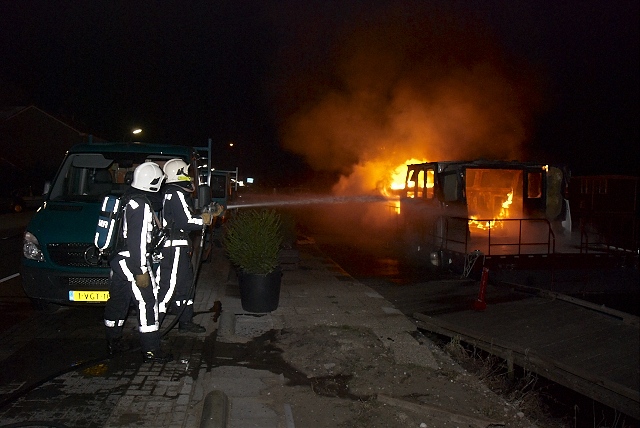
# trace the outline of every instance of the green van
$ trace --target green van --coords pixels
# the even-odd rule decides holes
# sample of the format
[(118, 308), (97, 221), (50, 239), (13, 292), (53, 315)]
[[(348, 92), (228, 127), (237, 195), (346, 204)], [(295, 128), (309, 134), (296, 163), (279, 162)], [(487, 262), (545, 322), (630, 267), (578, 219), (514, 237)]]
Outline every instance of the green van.
[(134, 169), (143, 162), (152, 161), (162, 166), (168, 159), (181, 158), (188, 164), (196, 186), (195, 199), (195, 208), (200, 209), (211, 201), (209, 186), (196, 172), (205, 168), (207, 160), (201, 159), (196, 148), (186, 146), (134, 143), (91, 143), (74, 146), (68, 151), (54, 179), (49, 187), (42, 205), (33, 216), (26, 228), (24, 236), (21, 274), (24, 291), (36, 308), (43, 309), (50, 305), (97, 304), (106, 302), (109, 296), (108, 285), (110, 268), (107, 261), (100, 258), (94, 243), (97, 221), (103, 199), (107, 194), (120, 195), (130, 186)]

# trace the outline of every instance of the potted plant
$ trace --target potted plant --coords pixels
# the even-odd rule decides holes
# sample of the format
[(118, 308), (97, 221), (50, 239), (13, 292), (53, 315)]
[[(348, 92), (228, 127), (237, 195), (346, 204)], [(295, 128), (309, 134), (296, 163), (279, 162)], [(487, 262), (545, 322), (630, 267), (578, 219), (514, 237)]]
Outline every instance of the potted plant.
[(242, 307), (245, 311), (262, 313), (275, 310), (279, 303), (280, 287), (282, 272), (279, 266), (279, 253), (283, 238), (281, 216), (273, 210), (250, 210), (240, 212), (227, 223), (223, 237), (223, 243), (227, 254), (231, 262), (237, 268)]

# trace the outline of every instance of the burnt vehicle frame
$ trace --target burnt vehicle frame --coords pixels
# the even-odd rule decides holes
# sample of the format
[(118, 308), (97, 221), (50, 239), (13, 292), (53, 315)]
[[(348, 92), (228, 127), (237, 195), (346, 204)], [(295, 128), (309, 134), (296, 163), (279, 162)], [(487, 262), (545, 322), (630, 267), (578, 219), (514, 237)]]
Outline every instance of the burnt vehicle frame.
[[(611, 238), (598, 233), (591, 223), (580, 221), (578, 225), (572, 223), (569, 191), (571, 175), (567, 167), (534, 162), (475, 160), (471, 161), (439, 161), (408, 165), (404, 188), (399, 195), (399, 240), (409, 258), (436, 267), (479, 277), (484, 266), (496, 272), (545, 269), (547, 277), (559, 268), (609, 267), (623, 265), (630, 254), (633, 258), (633, 249), (621, 249), (610, 245)], [(537, 282), (528, 277), (525, 282)]]

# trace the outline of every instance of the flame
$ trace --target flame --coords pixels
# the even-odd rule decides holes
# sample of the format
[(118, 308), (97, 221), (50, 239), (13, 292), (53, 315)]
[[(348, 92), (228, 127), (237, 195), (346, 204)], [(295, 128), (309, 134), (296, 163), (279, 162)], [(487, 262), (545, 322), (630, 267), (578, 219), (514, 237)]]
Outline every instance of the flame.
[(405, 185), (405, 179), (407, 172), (407, 165), (424, 163), (428, 161), (424, 159), (420, 160), (415, 158), (411, 158), (396, 167), (391, 174), (391, 180), (390, 189), (396, 190), (400, 190), (404, 189)]
[(472, 215), (468, 221), (468, 224), (470, 228), (474, 227), (478, 230), (499, 229), (504, 229), (504, 222), (499, 220), (509, 218), (509, 209), (513, 201), (513, 196), (514, 192), (512, 188), (511, 190), (507, 195), (505, 200), (501, 203), (501, 207), (500, 211), (495, 219), (490, 220), (486, 221), (478, 221), (477, 216)]
[[(355, 166), (349, 176), (342, 176), (332, 190), (335, 195), (356, 195), (374, 190), (389, 200), (389, 211), (396, 214), (400, 213), (400, 204), (399, 200), (400, 194), (405, 187), (405, 181), (407, 174), (407, 165), (425, 163), (427, 159), (409, 158), (405, 158), (407, 160), (398, 164), (392, 161), (386, 160), (373, 160), (362, 162)], [(410, 182), (409, 187), (415, 186), (415, 183)]]
[[(382, 169), (378, 171), (372, 170), (371, 172), (381, 178), (379, 181), (380, 184), (378, 188), (382, 195), (388, 197), (397, 197), (399, 191), (403, 190), (405, 187), (405, 180), (407, 173), (407, 165), (424, 163), (428, 161), (424, 159), (411, 158), (393, 168), (391, 172), (383, 167)], [(410, 182), (408, 186), (413, 187), (416, 183)]]
[[(372, 160), (358, 164), (353, 170), (350, 176), (343, 176), (333, 188), (333, 193), (337, 195), (345, 195), (360, 194), (363, 192), (369, 192), (374, 189), (381, 195), (388, 199), (389, 205), (389, 211), (396, 214), (400, 214), (400, 204), (399, 200), (400, 194), (405, 187), (405, 181), (407, 174), (407, 165), (425, 163), (427, 159), (409, 158), (405, 158), (407, 160), (398, 164), (388, 160)], [(409, 183), (410, 186), (416, 183)]]

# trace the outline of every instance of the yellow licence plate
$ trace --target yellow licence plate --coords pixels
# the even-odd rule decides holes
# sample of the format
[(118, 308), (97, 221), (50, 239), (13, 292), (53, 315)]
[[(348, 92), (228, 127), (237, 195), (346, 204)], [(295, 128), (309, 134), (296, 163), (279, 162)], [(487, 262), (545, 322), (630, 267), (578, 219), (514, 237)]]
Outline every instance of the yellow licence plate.
[(109, 291), (87, 291), (69, 290), (69, 300), (77, 302), (106, 302), (109, 298)]

